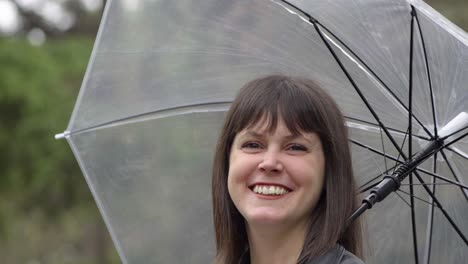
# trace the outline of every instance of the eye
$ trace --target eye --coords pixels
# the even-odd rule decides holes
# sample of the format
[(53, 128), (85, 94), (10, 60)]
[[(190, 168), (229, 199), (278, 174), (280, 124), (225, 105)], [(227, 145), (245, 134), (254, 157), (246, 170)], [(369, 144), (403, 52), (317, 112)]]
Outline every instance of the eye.
[(307, 151), (307, 148), (305, 146), (298, 144), (292, 144), (288, 146), (287, 149), (287, 150), (296, 151)]
[(260, 149), (261, 147), (262, 146), (258, 143), (256, 142), (247, 142), (243, 144), (242, 143), (242, 148), (251, 149)]

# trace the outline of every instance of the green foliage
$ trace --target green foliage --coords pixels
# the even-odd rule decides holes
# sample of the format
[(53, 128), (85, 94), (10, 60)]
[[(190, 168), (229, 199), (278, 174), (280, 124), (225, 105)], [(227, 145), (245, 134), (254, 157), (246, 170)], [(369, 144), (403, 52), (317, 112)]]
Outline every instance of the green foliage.
[[(0, 39), (0, 222), (0, 263), (25, 263), (34, 258), (45, 263), (63, 263), (64, 257), (77, 259), (66, 263), (100, 263), (109, 258), (104, 256), (111, 255), (117, 259), (112, 247), (79, 168), (65, 140), (55, 140), (53, 135), (65, 130), (89, 59), (92, 47), (92, 39), (86, 38), (51, 39), (41, 47), (32, 46), (24, 39)], [(81, 244), (100, 240), (91, 234), (103, 233), (105, 249), (101, 252), (86, 252), (89, 248)], [(96, 262), (90, 261), (97, 256), (100, 260)], [(65, 245), (69, 245), (64, 250), (60, 249)]]
[(66, 126), (89, 55), (91, 44), (91, 40), (64, 40), (48, 43), (42, 48), (32, 47), (25, 41), (15, 39), (0, 41), (0, 118), (2, 125), (0, 133), (0, 166), (3, 171), (0, 181), (0, 188), (2, 195), (21, 201), (24, 209), (30, 208), (29, 201), (35, 201), (50, 212), (66, 207), (78, 201), (80, 190), (74, 190), (75, 181), (81, 175), (67, 145), (62, 141), (56, 141), (52, 138), (54, 133), (62, 131)]
[(465, 31), (468, 31), (468, 5), (466, 0), (425, 0), (425, 2), (435, 9)]

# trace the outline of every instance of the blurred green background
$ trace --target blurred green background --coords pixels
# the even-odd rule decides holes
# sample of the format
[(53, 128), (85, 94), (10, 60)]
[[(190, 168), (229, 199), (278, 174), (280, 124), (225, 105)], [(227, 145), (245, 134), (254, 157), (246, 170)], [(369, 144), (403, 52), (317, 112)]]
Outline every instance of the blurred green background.
[[(105, 1), (101, 0), (0, 0), (0, 194), (0, 263), (25, 263), (29, 264), (52, 263), (121, 263), (79, 168), (65, 140), (53, 140), (53, 135), (63, 131), (71, 114), (90, 55)], [(468, 31), (468, 0), (427, 0), (428, 3), (464, 30)]]

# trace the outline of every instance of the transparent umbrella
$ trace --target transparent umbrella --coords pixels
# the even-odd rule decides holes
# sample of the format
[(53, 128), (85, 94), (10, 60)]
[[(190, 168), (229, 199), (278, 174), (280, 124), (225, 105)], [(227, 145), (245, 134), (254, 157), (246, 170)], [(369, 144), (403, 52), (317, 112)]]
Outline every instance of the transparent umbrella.
[(468, 257), (468, 175), (468, 146), (466, 117), (468, 110), (468, 36), (420, 0), (342, 0), (324, 1), (216, 0), (190, 1), (149, 0), (143, 1), (108, 0), (92, 55), (75, 108), (66, 131), (56, 137), (67, 139), (78, 161), (123, 262), (136, 263), (209, 263), (214, 257), (214, 239), (211, 215), (211, 165), (215, 141), (225, 112), (238, 89), (247, 81), (263, 75), (277, 73), (312, 78), (322, 85), (336, 100), (345, 114), (350, 133), (355, 174), (360, 184), (359, 192), (365, 195), (386, 176), (390, 175), (429, 144), (439, 142), (401, 183), (401, 187), (366, 213), (367, 241), (367, 263), (463, 263)]

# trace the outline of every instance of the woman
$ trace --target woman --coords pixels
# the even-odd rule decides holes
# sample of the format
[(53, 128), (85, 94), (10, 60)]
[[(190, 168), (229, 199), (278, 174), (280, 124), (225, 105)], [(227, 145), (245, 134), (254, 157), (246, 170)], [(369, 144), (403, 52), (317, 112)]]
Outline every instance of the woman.
[(346, 221), (357, 206), (350, 154), (343, 117), (334, 101), (312, 80), (273, 75), (251, 81), (243, 87), (228, 112), (217, 146), (213, 168), (212, 191), (217, 253), (215, 263), (239, 263), (363, 263), (357, 256), (362, 256), (360, 223), (356, 221), (345, 229)]

